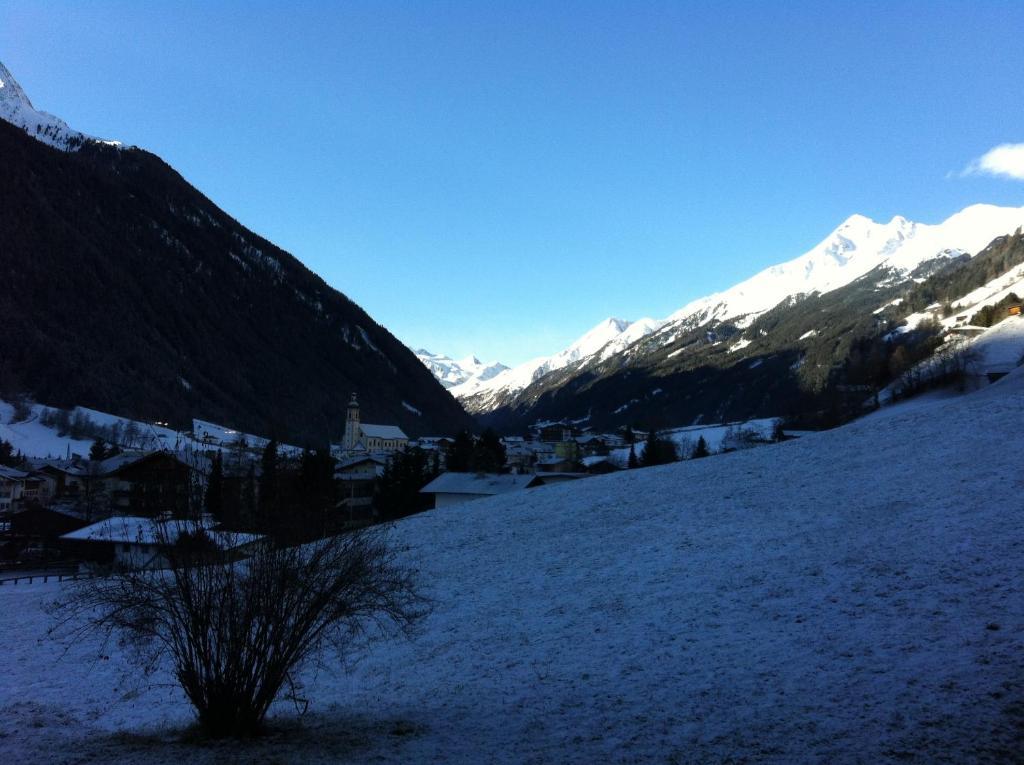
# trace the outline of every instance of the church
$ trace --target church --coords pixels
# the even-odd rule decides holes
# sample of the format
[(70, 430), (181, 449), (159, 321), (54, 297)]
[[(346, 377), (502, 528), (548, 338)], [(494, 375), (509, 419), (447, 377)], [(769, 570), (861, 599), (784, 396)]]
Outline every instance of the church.
[(360, 419), (360, 410), (356, 394), (353, 392), (347, 411), (344, 435), (341, 447), (342, 456), (350, 456), (364, 454), (391, 454), (405, 449), (408, 443), (408, 437), (398, 426), (362, 423)]

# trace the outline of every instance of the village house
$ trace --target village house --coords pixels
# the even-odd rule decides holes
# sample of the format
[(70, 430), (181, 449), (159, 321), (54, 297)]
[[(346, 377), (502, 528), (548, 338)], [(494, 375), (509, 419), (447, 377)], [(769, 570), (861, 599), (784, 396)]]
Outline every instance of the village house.
[(554, 423), (546, 423), (543, 425), (535, 428), (537, 440), (548, 443), (554, 443), (571, 441), (581, 435), (582, 431), (575, 425), (565, 421)]
[(373, 499), (376, 482), (383, 474), (387, 464), (387, 458), (379, 455), (364, 455), (344, 459), (336, 465), (334, 476), (338, 486), (338, 509), (346, 513), (348, 522), (357, 523), (372, 521), (376, 515), (373, 506)]
[(543, 485), (542, 479), (535, 475), (507, 474), (487, 474), (452, 472), (446, 472), (436, 478), (421, 489), (420, 493), (433, 495), (435, 508), (464, 503), (468, 501)]
[(529, 443), (522, 437), (506, 437), (501, 440), (506, 452), (506, 466), (517, 472), (523, 472), (531, 470), (537, 459), (536, 454)]
[(21, 546), (32, 545), (50, 548), (56, 546), (59, 537), (87, 525), (87, 521), (76, 507), (57, 502), (47, 507), (37, 504), (28, 505), (21, 509), (14, 511), (10, 518), (10, 539)]
[(0, 516), (16, 512), (28, 506), (39, 504), (45, 505), (53, 498), (56, 482), (48, 476), (30, 468), (26, 469), (14, 468), (0, 465)]
[(87, 480), (91, 494), (95, 497), (101, 497), (109, 512), (115, 514), (154, 517), (185, 517), (189, 510), (190, 467), (174, 454), (162, 451), (123, 453), (91, 465)]
[(0, 466), (0, 515), (9, 515), (21, 500), (24, 488), (24, 483), (28, 476), (28, 472), (5, 466)]
[(218, 549), (234, 559), (243, 557), (264, 540), (263, 535), (212, 530), (210, 522), (170, 520), (159, 521), (152, 518), (118, 515), (60, 536), (63, 548), (81, 559), (133, 570), (146, 569), (162, 569), (167, 567), (167, 551), (170, 546), (186, 542), (186, 536), (201, 535)]
[(52, 489), (51, 496), (55, 498), (78, 495), (83, 489), (88, 473), (88, 466), (77, 458), (65, 460), (44, 460), (33, 463), (36, 475), (46, 476), (51, 482)]

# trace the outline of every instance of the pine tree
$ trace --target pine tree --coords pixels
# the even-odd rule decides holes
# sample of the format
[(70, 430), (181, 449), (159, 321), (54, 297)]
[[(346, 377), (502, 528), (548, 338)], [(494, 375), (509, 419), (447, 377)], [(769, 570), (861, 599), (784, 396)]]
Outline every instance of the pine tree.
[(710, 452), (706, 442), (703, 436), (700, 436), (691, 456), (692, 459), (704, 458), (710, 456)]
[(649, 434), (640, 461), (644, 467), (665, 464), (677, 461), (678, 455), (674, 441), (663, 438), (653, 429)]
[(473, 447), (471, 468), (474, 472), (483, 473), (498, 473), (503, 472), (507, 456), (506, 450), (497, 433), (492, 429), (488, 427)]
[(0, 439), (0, 465), (11, 467), (16, 467), (21, 463), (23, 459), (19, 454), (15, 456), (13, 446), (10, 442)]
[(99, 462), (106, 458), (108, 455), (106, 447), (102, 439), (96, 438), (90, 448), (89, 457), (91, 461)]
[(632, 442), (630, 445), (630, 450), (627, 465), (628, 469), (634, 469), (639, 467), (639, 461), (636, 455), (635, 451), (635, 447)]
[(253, 527), (257, 525), (258, 504), (257, 497), (257, 481), (255, 475), (254, 463), (249, 462), (248, 469), (242, 492), (242, 512), (244, 516), (243, 522), (246, 526)]
[(448, 447), (446, 457), (446, 466), (448, 471), (457, 472), (468, 472), (472, 469), (474, 445), (472, 436), (467, 431), (463, 430), (458, 433), (453, 441)]
[(415, 447), (393, 454), (375, 488), (374, 506), (383, 519), (393, 519), (426, 509), (429, 505), (429, 500), (419, 492), (434, 476), (432, 462), (425, 451)]
[(278, 471), (278, 444), (276, 439), (271, 439), (267, 444), (261, 456), (261, 472), (259, 478), (259, 487), (257, 503), (257, 524), (262, 529), (269, 529), (280, 521), (279, 515), (280, 505), (280, 491)]
[(300, 538), (309, 538), (319, 536), (325, 533), (327, 528), (327, 514), (336, 503), (334, 476), (335, 461), (327, 449), (318, 449), (312, 452), (307, 449), (303, 453), (298, 475), (294, 477), (295, 487), (291, 494), (295, 501), (292, 513), (295, 530)]

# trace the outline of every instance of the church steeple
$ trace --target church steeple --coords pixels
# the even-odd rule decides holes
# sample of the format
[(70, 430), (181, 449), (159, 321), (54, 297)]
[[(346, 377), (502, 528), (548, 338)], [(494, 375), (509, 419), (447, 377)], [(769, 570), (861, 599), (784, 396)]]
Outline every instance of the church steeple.
[(343, 448), (349, 451), (354, 450), (361, 436), (360, 415), (360, 411), (359, 404), (357, 400), (357, 394), (353, 392), (347, 408), (347, 412), (343, 442)]

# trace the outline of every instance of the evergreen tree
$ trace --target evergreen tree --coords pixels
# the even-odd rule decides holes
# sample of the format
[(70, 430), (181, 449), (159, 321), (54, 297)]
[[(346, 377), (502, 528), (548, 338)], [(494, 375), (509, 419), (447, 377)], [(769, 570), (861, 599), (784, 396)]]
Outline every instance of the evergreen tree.
[(639, 467), (639, 461), (636, 455), (635, 450), (635, 446), (632, 442), (630, 445), (630, 450), (627, 465), (628, 469), (634, 469)]
[(466, 431), (462, 430), (455, 437), (452, 443), (448, 446), (446, 454), (446, 467), (449, 472), (468, 472), (472, 470), (474, 444), (472, 436)]
[(224, 523), (224, 483), (222, 457), (218, 450), (213, 457), (205, 494), (205, 511), (219, 521)]
[(673, 441), (661, 437), (655, 430), (650, 430), (641, 458), (641, 464), (646, 467), (664, 464), (677, 461), (678, 457), (676, 447)]
[(245, 526), (252, 528), (257, 525), (258, 504), (257, 497), (257, 481), (255, 475), (254, 463), (249, 462), (246, 478), (243, 486), (241, 502), (243, 515), (242, 522)]
[(503, 473), (507, 456), (505, 448), (496, 432), (489, 427), (473, 446), (471, 469), (475, 472), (482, 473)]
[(636, 437), (634, 432), (631, 426), (627, 425), (622, 432), (623, 441), (628, 444), (632, 446), (636, 443)]
[(429, 498), (419, 492), (434, 476), (432, 472), (432, 461), (426, 452), (421, 449), (414, 447), (392, 455), (375, 488), (374, 505), (382, 519), (389, 520), (427, 509), (429, 505)]
[(10, 442), (0, 439), (0, 465), (11, 467), (17, 467), (23, 462), (23, 458), (19, 453), (15, 455), (13, 446)]
[(298, 473), (295, 477), (295, 488), (290, 494), (294, 501), (294, 506), (290, 514), (298, 537), (304, 539), (321, 536), (327, 532), (328, 513), (336, 503), (334, 475), (335, 462), (327, 449), (318, 449), (312, 452), (307, 449), (303, 453)]
[(102, 439), (96, 438), (90, 448), (89, 459), (92, 461), (98, 462), (104, 460), (108, 455), (107, 449)]
[(710, 456), (710, 452), (706, 442), (703, 436), (700, 436), (691, 456), (692, 459), (704, 458)]
[(261, 456), (261, 472), (259, 478), (259, 487), (257, 503), (257, 524), (261, 529), (268, 530), (280, 523), (280, 487), (278, 471), (279, 464), (278, 445), (276, 439), (271, 439), (267, 444)]

